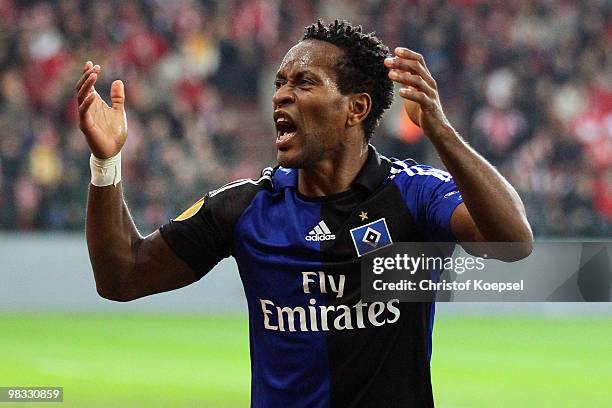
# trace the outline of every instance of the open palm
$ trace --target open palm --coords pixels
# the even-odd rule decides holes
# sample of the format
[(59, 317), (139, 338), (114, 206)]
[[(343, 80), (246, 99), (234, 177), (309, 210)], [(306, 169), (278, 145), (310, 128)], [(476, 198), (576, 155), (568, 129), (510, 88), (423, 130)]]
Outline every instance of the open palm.
[(403, 47), (399, 47), (394, 50), (395, 57), (386, 58), (384, 62), (386, 67), (390, 68), (389, 75), (390, 79), (400, 84), (400, 95), (403, 99), (404, 107), (411, 121), (423, 129), (424, 133), (429, 136), (436, 134), (439, 129), (451, 126), (443, 113), (436, 82), (429, 71), (422, 55)]
[(416, 102), (407, 99), (403, 99), (404, 108), (410, 119), (417, 126), (421, 127), (421, 115), (422, 113), (420, 105)]
[(100, 97), (94, 86), (101, 69), (98, 65), (94, 65), (88, 61), (85, 66), (84, 72), (76, 86), (79, 109), (79, 127), (84, 134), (91, 150), (95, 157), (105, 159), (116, 155), (121, 149), (127, 137), (127, 123), (124, 105), (125, 99), (124, 86), (121, 80), (117, 80), (112, 83), (110, 92), (111, 102), (111, 107)]

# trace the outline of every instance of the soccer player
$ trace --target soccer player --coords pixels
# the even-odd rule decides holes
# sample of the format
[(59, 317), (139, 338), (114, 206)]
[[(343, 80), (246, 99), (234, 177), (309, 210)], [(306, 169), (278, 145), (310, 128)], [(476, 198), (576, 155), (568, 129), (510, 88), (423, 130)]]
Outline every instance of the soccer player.
[[(344, 21), (325, 25), (320, 22), (306, 28), (303, 39), (287, 52), (277, 72), (273, 99), (278, 167), (264, 169), (259, 179), (235, 181), (209, 193), (182, 214), (147, 237), (139, 235), (122, 197), (120, 153), (127, 136), (124, 84), (116, 80), (111, 87), (109, 107), (93, 89), (101, 68), (88, 61), (77, 85), (80, 125), (91, 149), (92, 184), (89, 190), (86, 227), (87, 241), (98, 293), (107, 299), (126, 301), (188, 285), (201, 278), (222, 259), (234, 255), (248, 300), (252, 375), (252, 407), (433, 407), (429, 365), (433, 316), (433, 303), (365, 302), (360, 298), (360, 258), (389, 243), (401, 241), (515, 242), (519, 248), (516, 259), (530, 254), (533, 236), (521, 201), (514, 189), (490, 164), (466, 144), (449, 123), (441, 107), (436, 85), (421, 55), (406, 48), (396, 48), (393, 57), (379, 39)], [(450, 173), (409, 161), (390, 160), (380, 155), (369, 142), (384, 111), (391, 105), (394, 81), (401, 85), (400, 95), (411, 119), (420, 126), (433, 144)]]

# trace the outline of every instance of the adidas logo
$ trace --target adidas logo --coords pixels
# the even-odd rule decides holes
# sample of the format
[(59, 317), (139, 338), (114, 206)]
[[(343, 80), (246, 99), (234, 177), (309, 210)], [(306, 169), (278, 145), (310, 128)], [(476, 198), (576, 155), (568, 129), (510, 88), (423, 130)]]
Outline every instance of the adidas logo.
[(334, 234), (333, 235), (325, 223), (322, 219), (304, 238), (308, 241), (322, 241), (333, 240), (336, 238)]

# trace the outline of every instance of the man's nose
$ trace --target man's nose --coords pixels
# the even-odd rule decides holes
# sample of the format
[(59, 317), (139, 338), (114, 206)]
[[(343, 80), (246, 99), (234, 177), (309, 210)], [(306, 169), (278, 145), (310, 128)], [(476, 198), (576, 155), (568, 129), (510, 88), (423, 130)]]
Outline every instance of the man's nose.
[(276, 90), (273, 96), (273, 101), (274, 107), (278, 107), (295, 102), (295, 96), (293, 92), (290, 87), (285, 84)]

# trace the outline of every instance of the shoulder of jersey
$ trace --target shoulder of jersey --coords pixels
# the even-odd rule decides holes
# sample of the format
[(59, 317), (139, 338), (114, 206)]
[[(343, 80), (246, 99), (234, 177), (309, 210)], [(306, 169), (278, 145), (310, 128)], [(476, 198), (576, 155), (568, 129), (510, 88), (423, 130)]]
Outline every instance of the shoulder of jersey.
[(388, 159), (384, 157), (380, 157), (391, 162), (391, 167), (389, 175), (389, 179), (392, 180), (400, 175), (404, 177), (422, 179), (426, 179), (430, 177), (433, 177), (442, 181), (445, 182), (452, 180), (452, 176), (447, 172), (430, 166), (417, 164), (417, 162), (412, 159), (400, 160), (394, 158)]
[[(254, 194), (262, 188), (272, 188), (272, 176), (274, 172), (274, 168), (268, 167), (262, 170), (260, 178), (256, 179), (244, 179), (238, 180), (228, 183), (221, 187), (206, 194), (175, 218), (174, 221), (183, 221), (188, 219), (195, 215), (206, 203), (217, 208), (224, 205), (229, 201), (249, 201), (254, 195)], [(213, 198), (219, 195), (219, 200)]]
[(208, 196), (211, 198), (224, 192), (234, 190), (238, 187), (245, 186), (254, 186), (266, 188), (273, 188), (272, 179), (275, 170), (271, 167), (267, 167), (262, 170), (260, 178), (256, 179), (243, 179), (234, 181), (227, 184), (223, 186), (218, 189), (209, 192)]

